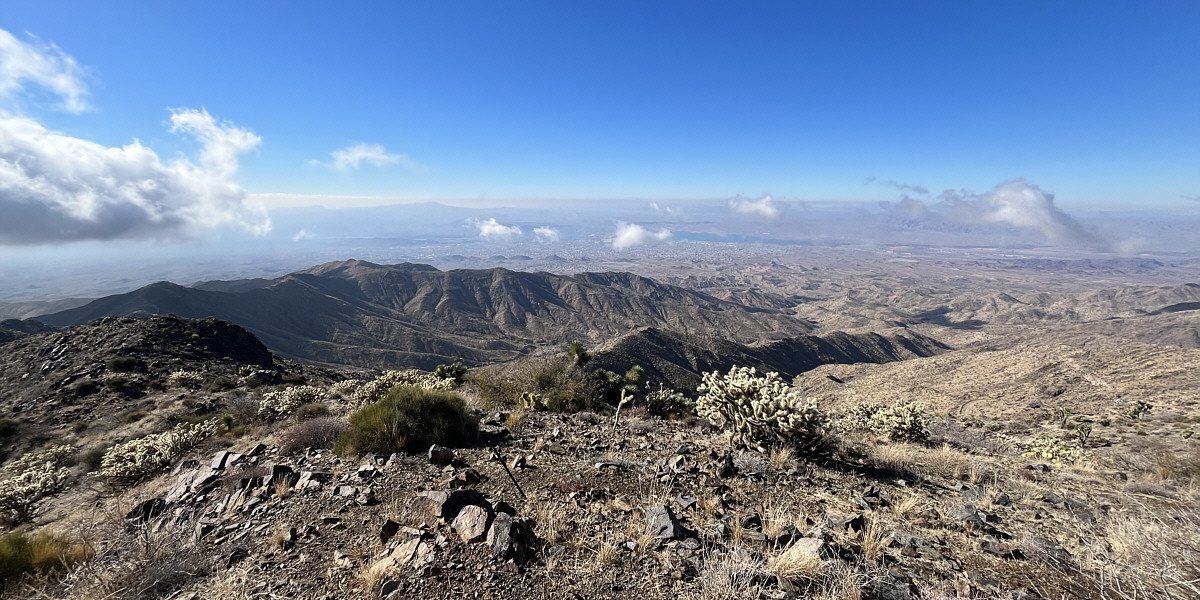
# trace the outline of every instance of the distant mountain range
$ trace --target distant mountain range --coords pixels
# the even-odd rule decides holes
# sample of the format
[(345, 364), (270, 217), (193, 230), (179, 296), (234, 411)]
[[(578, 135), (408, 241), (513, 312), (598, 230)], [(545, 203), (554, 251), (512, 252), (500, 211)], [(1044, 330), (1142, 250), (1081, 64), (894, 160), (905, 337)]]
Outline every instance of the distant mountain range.
[(658, 382), (678, 390), (694, 390), (701, 382), (700, 373), (717, 370), (724, 372), (735, 366), (756, 367), (760, 373), (776, 371), (788, 382), (800, 374), (826, 364), (885, 363), (939, 354), (949, 348), (936, 340), (914, 332), (901, 330), (889, 335), (875, 333), (853, 334), (835, 332), (822, 336), (801, 336), (749, 346), (723, 339), (684, 334), (646, 326), (634, 331), (595, 350), (593, 362), (597, 367), (624, 372), (630, 365), (642, 365), (651, 390)]
[(426, 368), (458, 359), (473, 365), (508, 361), (536, 348), (561, 344), (577, 338), (594, 345), (609, 342), (638, 328), (651, 327), (691, 336), (713, 337), (740, 345), (790, 339), (813, 332), (815, 326), (786, 308), (753, 307), (624, 272), (586, 273), (569, 276), (495, 269), (442, 271), (427, 265), (411, 264), (383, 265), (351, 260), (328, 263), (278, 278), (206, 282), (189, 287), (161, 281), (131, 292), (97, 299), (83, 306), (37, 317), (40, 322), (59, 327), (83, 324), (100, 317), (169, 314), (192, 318), (216, 317), (243, 326), (282, 356), (327, 364), (385, 368), (409, 367)]

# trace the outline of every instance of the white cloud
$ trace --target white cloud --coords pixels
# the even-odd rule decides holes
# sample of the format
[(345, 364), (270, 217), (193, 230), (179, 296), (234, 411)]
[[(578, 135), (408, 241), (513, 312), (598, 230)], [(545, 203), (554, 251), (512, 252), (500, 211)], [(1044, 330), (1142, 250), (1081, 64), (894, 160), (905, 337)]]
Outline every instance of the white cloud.
[(618, 222), (614, 238), (612, 242), (612, 247), (617, 250), (623, 250), (633, 246), (656, 242), (660, 242), (668, 240), (672, 237), (672, 233), (667, 229), (661, 229), (656, 232), (651, 232), (640, 225)]
[(63, 110), (74, 113), (82, 112), (88, 108), (88, 89), (83, 79), (83, 71), (72, 57), (66, 54), (54, 44), (44, 43), (31, 35), (28, 42), (21, 41), (6, 30), (0, 29), (0, 102), (14, 109), (19, 96), (29, 91), (26, 84), (31, 84), (45, 89), (59, 98)]
[(533, 231), (538, 240), (544, 242), (558, 242), (561, 238), (561, 232), (556, 229), (549, 227), (536, 227)]
[(668, 217), (673, 217), (682, 216), (683, 212), (682, 208), (662, 205), (661, 207), (657, 202), (652, 202), (649, 207), (657, 213), (658, 213)]
[(300, 229), (297, 233), (293, 235), (291, 239), (295, 242), (314, 239), (315, 235), (307, 229)]
[(727, 204), (728, 208), (733, 211), (740, 214), (756, 215), (769, 219), (777, 218), (781, 213), (781, 209), (774, 201), (771, 195), (769, 194), (758, 200), (751, 200), (739, 197), (729, 200)]
[(259, 235), (270, 231), (270, 220), (261, 205), (248, 201), (245, 191), (234, 181), (240, 155), (256, 147), (262, 139), (245, 129), (217, 120), (204, 110), (179, 109), (171, 112), (172, 132), (190, 135), (202, 144), (197, 161), (181, 158), (164, 163), (153, 150), (136, 141), (116, 149), (54, 131), (29, 118), (0, 114), (0, 240), (0, 244), (41, 244), (85, 240), (190, 238), (217, 227), (237, 226)]
[(340, 171), (358, 170), (364, 164), (378, 168), (393, 166), (398, 166), (415, 171), (422, 171), (427, 169), (406, 155), (389, 153), (379, 144), (358, 143), (330, 152), (331, 160), (327, 163), (322, 163), (313, 159), (309, 164), (324, 166)]
[(980, 195), (977, 201), (983, 210), (982, 218), (985, 222), (1002, 223), (1023, 229), (1029, 229), (1041, 233), (1044, 238), (1053, 243), (1088, 241), (1094, 241), (1094, 236), (1086, 232), (1080, 224), (1054, 204), (1054, 194), (1042, 191), (1038, 186), (1027, 183), (1024, 179), (1017, 179), (996, 186), (992, 192)]
[(494, 218), (490, 218), (485, 221), (476, 219), (469, 219), (468, 223), (473, 226), (478, 228), (480, 237), (487, 239), (498, 239), (507, 241), (522, 234), (520, 227), (514, 226), (506, 226), (501, 224)]

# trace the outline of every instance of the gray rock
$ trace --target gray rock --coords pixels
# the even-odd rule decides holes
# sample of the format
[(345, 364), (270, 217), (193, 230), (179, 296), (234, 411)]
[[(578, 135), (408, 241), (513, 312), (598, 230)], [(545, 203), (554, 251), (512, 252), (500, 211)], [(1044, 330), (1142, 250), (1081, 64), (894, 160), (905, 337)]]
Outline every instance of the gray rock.
[(484, 541), (487, 535), (490, 511), (482, 506), (474, 505), (468, 505), (463, 508), (455, 518), (452, 524), (454, 530), (464, 542), (469, 544)]
[(647, 521), (651, 535), (657, 539), (686, 539), (686, 532), (668, 505), (660, 505), (650, 509), (647, 514)]
[(436, 445), (432, 445), (428, 452), (429, 461), (433, 464), (440, 466), (447, 466), (455, 460), (455, 453), (450, 449)]
[(478, 491), (471, 489), (459, 489), (455, 490), (427, 491), (420, 492), (414, 504), (416, 510), (451, 522), (465, 506), (474, 505), (490, 508), (490, 504)]

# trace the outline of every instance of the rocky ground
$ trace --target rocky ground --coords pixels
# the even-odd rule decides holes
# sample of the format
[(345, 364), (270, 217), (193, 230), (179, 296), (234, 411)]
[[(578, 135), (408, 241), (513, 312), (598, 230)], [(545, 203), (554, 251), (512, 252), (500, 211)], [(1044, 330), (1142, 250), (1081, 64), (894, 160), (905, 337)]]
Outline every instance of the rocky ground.
[[(53, 442), (67, 441), (82, 450), (66, 490), (46, 499), (22, 530), (51, 532), (85, 546), (93, 557), (68, 569), (12, 582), (4, 593), (17, 598), (528, 598), (1200, 598), (1200, 450), (1187, 432), (1200, 418), (1196, 395), (1197, 351), (1148, 347), (974, 349), (881, 365), (827, 365), (798, 378), (799, 387), (829, 409), (899, 397), (928, 402), (931, 438), (921, 443), (897, 442), (862, 433), (843, 433), (832, 458), (811, 462), (786, 450), (741, 451), (702, 419), (657, 420), (638, 407), (614, 414), (529, 412), (483, 406), (468, 384), (463, 390), (482, 423), (479, 442), (470, 447), (410, 454), (336, 456), (327, 448), (289, 448), (293, 417), (272, 421), (244, 415), (244, 405), (276, 387), (306, 383), (330, 390), (345, 374), (275, 360), (233, 328), (215, 321), (109, 319), (69, 331), (32, 334), (0, 346), (5, 355), (4, 415), (21, 423), (5, 444), (16, 455)], [(100, 478), (82, 454), (182, 422), (225, 414), (241, 415), (162, 473), (135, 483)], [(204, 385), (183, 387), (169, 377), (180, 368), (204, 373)], [(344, 400), (334, 391), (324, 401), (335, 417), (345, 413)], [(112, 359), (133, 355), (142, 362), (129, 370)]]

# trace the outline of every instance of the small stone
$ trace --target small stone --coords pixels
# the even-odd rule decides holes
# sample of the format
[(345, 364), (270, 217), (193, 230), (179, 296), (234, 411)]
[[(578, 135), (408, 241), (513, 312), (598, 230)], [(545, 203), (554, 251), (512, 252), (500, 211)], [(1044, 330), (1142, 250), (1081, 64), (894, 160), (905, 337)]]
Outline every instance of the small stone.
[(436, 517), (439, 517), (447, 521), (452, 521), (465, 506), (472, 505), (490, 507), (489, 503), (478, 491), (471, 489), (460, 489), (458, 490), (432, 491), (420, 492), (414, 504), (414, 508)]
[(385, 521), (380, 530), (380, 539), (382, 544), (386, 545), (395, 535), (399, 531), (400, 525), (399, 523), (389, 519), (390, 520)]
[(436, 445), (432, 445), (428, 452), (429, 461), (438, 466), (447, 466), (455, 460), (455, 454), (451, 449)]
[(360, 479), (369, 480), (382, 475), (382, 473), (372, 464), (363, 464), (357, 470), (357, 475)]

